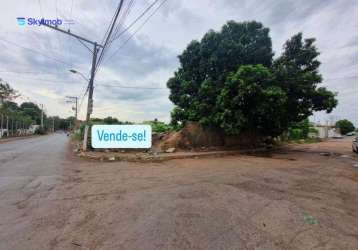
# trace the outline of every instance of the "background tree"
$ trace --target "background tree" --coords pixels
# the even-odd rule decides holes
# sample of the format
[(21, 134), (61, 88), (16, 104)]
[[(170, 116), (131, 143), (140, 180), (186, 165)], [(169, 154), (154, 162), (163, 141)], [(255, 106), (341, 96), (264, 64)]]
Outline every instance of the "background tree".
[(340, 131), (342, 135), (346, 134), (355, 130), (355, 128), (352, 122), (346, 119), (342, 119), (344, 120), (340, 120), (336, 122), (335, 126), (340, 129)]
[(287, 130), (292, 123), (299, 122), (305, 119), (315, 111), (325, 110), (330, 113), (337, 104), (335, 94), (317, 85), (323, 80), (318, 71), (320, 63), (317, 59), (319, 53), (314, 45), (315, 39), (302, 39), (301, 32), (286, 42), (282, 55), (273, 61), (273, 55), (269, 29), (256, 21), (239, 23), (231, 21), (222, 27), (220, 32), (210, 31), (199, 41), (192, 41), (179, 57), (180, 67), (168, 81), (167, 85), (171, 92), (169, 98), (176, 106), (172, 112), (172, 125), (189, 121), (198, 121), (204, 125), (219, 127), (231, 134), (235, 134), (248, 130), (255, 130), (264, 135), (276, 136)]
[(60, 122), (59, 129), (65, 130), (72, 129), (74, 128), (76, 119), (74, 116), (71, 116), (64, 119), (61, 119)]
[[(42, 112), (40, 108), (37, 104), (30, 102), (25, 102), (20, 105), (20, 109), (22, 110), (24, 114), (30, 117), (37, 125), (41, 124), (41, 114)], [(44, 113), (44, 120), (46, 119), (46, 115)]]
[(104, 117), (103, 122), (106, 124), (118, 124), (120, 123), (118, 119), (110, 116), (105, 118)]
[[(6, 126), (9, 125), (10, 134), (16, 134), (16, 129), (25, 129), (29, 128), (33, 124), (41, 124), (41, 115), (42, 111), (38, 105), (32, 102), (23, 102), (20, 106), (12, 100), (16, 99), (19, 95), (18, 92), (13, 89), (9, 84), (5, 82), (0, 79), (0, 97), (2, 101), (2, 106), (0, 106), (0, 114), (5, 115), (6, 119)], [(46, 114), (44, 112), (44, 128), (41, 132), (46, 134), (46, 130), (52, 131), (53, 125), (53, 121), (55, 121), (55, 130), (60, 129), (68, 129), (70, 124), (74, 125), (74, 117), (70, 117), (66, 119), (61, 118), (57, 116), (47, 118)]]
[(10, 86), (7, 82), (3, 81), (0, 77), (0, 106), (6, 101), (10, 101), (14, 99), (19, 96), (17, 92), (17, 91), (10, 87)]
[(19, 107), (17, 103), (11, 101), (7, 101), (3, 103), (3, 108), (9, 111), (13, 111), (12, 112), (20, 110), (19, 109)]

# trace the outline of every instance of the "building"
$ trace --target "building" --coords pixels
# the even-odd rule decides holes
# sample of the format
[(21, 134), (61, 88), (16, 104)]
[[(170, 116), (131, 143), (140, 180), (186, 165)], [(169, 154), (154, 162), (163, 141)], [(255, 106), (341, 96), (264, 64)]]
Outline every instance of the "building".
[(323, 139), (328, 138), (341, 137), (341, 135), (339, 131), (340, 130), (334, 127), (336, 126), (330, 125), (325, 125), (317, 124), (313, 127), (318, 131), (317, 137)]

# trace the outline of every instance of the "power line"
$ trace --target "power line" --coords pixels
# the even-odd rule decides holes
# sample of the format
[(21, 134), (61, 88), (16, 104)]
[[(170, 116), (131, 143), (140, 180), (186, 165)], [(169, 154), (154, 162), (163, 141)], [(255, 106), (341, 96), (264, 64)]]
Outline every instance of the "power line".
[(66, 31), (56, 26), (45, 24), (43, 25), (47, 27), (74, 37), (81, 40), (91, 44), (94, 46), (92, 57), (92, 64), (89, 82), (88, 87), (88, 103), (87, 108), (86, 121), (88, 122), (93, 109), (93, 89), (96, 67), (98, 62), (97, 57), (97, 52), (102, 48), (100, 56), (100, 60), (102, 56), (103, 57), (104, 52), (107, 46), (118, 17), (120, 11), (122, 7), (124, 0), (121, 0), (119, 5), (115, 13), (115, 15), (112, 22), (104, 45), (101, 45), (96, 42), (91, 41), (78, 35), (72, 33), (68, 30), (69, 31)]
[(109, 57), (104, 61), (104, 63), (111, 59), (117, 52), (121, 49), (133, 38), (135, 34), (137, 34), (140, 30), (149, 20), (159, 9), (167, 0), (163, 0), (161, 4), (153, 11), (151, 15), (147, 17), (143, 23), (125, 40)]
[(131, 0), (127, 6), (126, 10), (125, 10), (123, 15), (121, 17), (119, 21), (113, 36), (113, 38), (110, 42), (110, 43), (114, 43), (113, 42), (117, 36), (120, 30), (120, 29), (123, 25), (125, 21), (125, 20), (129, 14), (131, 10), (132, 6), (133, 6), (135, 1), (133, 0)]
[(40, 81), (44, 81), (50, 83), (59, 83), (74, 84), (73, 82), (58, 80), (49, 79), (37, 78), (28, 77), (20, 76), (16, 76), (16, 78), (20, 78), (29, 80)]
[(104, 44), (107, 36), (109, 32), (111, 26), (113, 22), (116, 15), (116, 11), (115, 13), (112, 17), (110, 22), (102, 39), (101, 44)]
[[(107, 47), (108, 47), (108, 51), (111, 46), (114, 40), (114, 39), (118, 34), (125, 21), (125, 20), (129, 14), (131, 9), (132, 8), (135, 1), (133, 0), (131, 0), (127, 5), (125, 10), (121, 13), (124, 13), (120, 15), (118, 23), (116, 26), (112, 37), (114, 38), (110, 39), (110, 40)], [(103, 60), (99, 61), (98, 66), (98, 68), (102, 61)]]
[[(87, 86), (85, 88), (84, 93), (81, 98), (80, 101), (79, 107), (78, 109), (79, 111), (78, 112), (82, 111), (81, 110), (82, 105), (84, 101), (84, 99), (86, 96), (89, 90), (89, 86), (90, 87), (88, 83)], [(90, 74), (90, 71), (87, 77), (88, 79), (90, 75)]]
[[(42, 74), (46, 75), (49, 74), (42, 71), (24, 71), (18, 70), (0, 70), (0, 73), (8, 73), (25, 74)], [(338, 80), (345, 79), (356, 79), (358, 78), (358, 74), (357, 76), (345, 76), (333, 78), (328, 78), (323, 80), (323, 82), (326, 81)]]
[(81, 110), (82, 105), (84, 101), (84, 99), (88, 92), (89, 88), (88, 85), (84, 94), (81, 98), (79, 108), (78, 107), (79, 111), (78, 112), (82, 111)]
[(41, 0), (38, 0), (38, 2), (40, 9), (41, 16), (44, 17), (43, 14), (42, 7)]
[[(159, 0), (156, 0), (146, 8), (132, 23), (121, 32), (118, 35), (119, 29), (117, 33), (112, 37), (114, 38), (110, 41), (110, 45), (111, 44), (117, 39), (124, 33), (127, 31), (136, 23), (154, 6)], [(157, 10), (161, 7), (166, 0), (164, 0), (158, 7), (154, 12), (145, 22), (147, 22), (148, 21), (150, 17), (152, 17)], [(109, 57), (112, 58), (113, 54), (115, 54), (118, 50), (118, 49)], [(109, 58), (108, 58), (104, 61), (108, 61)], [(97, 73), (99, 66), (98, 64), (98, 68), (96, 70)], [(102, 61), (102, 60), (98, 63), (100, 64)], [(127, 43), (128, 41), (124, 42)], [(144, 26), (143, 24), (142, 26)]]
[(115, 13), (109, 26), (107, 34), (107, 38), (105, 39), (105, 43), (103, 44), (103, 48), (100, 54), (98, 61), (96, 62), (95, 69), (95, 73), (96, 73), (102, 60), (104, 55), (110, 44), (108, 44), (111, 37), (112, 33), (117, 21), (118, 17), (123, 5), (124, 0), (121, 0), (119, 5)]
[(323, 79), (323, 81), (330, 81), (334, 80), (347, 79), (354, 79), (358, 78), (358, 76), (346, 76), (344, 77), (339, 77), (333, 78)]
[(45, 74), (47, 73), (32, 71), (13, 71), (3, 70), (5, 71), (0, 71), (0, 73), (9, 73), (24, 74)]
[[(152, 8), (159, 0), (156, 0), (146, 8), (134, 21), (121, 32), (113, 39), (113, 41), (119, 38), (122, 34), (126, 32), (135, 24)], [(165, 1), (167, 0), (163, 0)]]
[[(105, 82), (99, 83), (101, 84), (96, 84), (96, 86), (102, 86), (119, 88), (123, 88), (140, 89), (166, 89), (168, 88), (160, 87), (148, 87), (134, 86), (116, 85), (106, 84)], [(31, 80), (40, 81), (45, 81), (50, 83), (51, 82), (56, 83), (54, 82), (60, 83), (75, 84), (79, 84), (79, 83), (67, 81), (59, 80), (48, 79), (40, 78), (36, 78), (21, 76), (18, 75), (15, 77), (19, 78)], [(22, 72), (26, 74), (28, 73), (31, 74), (38, 74), (41, 72)], [(88, 86), (87, 86), (85, 91), (84, 96), (87, 94), (88, 90)], [(14, 71), (10, 73), (20, 73)], [(5, 73), (4, 71), (0, 71), (0, 73), (4, 72)]]
[[(55, 36), (58, 42), (58, 47), (62, 52), (63, 50), (63, 58), (67, 58), (68, 60), (68, 50), (64, 48), (64, 38), (59, 37), (59, 34), (55, 34)], [(55, 12), (56, 18), (57, 20), (59, 15), (58, 12), (58, 0), (55, 0)], [(70, 59), (71, 63), (71, 68), (73, 65), (73, 63)], [(53, 52), (53, 48), (51, 45), (51, 49)], [(66, 57), (65, 53), (67, 52), (67, 57)], [(57, 70), (59, 71), (59, 69), (57, 66)], [(64, 71), (66, 70), (63, 66)], [(49, 32), (48, 29), (47, 32)]]
[(143, 89), (160, 90), (166, 90), (169, 88), (159, 87), (148, 87), (134, 86), (118, 85), (114, 85), (103, 83), (95, 85), (97, 86), (101, 86), (110, 87), (119, 88), (136, 89)]
[(71, 3), (70, 16), (71, 20), (72, 18), (73, 4), (73, 2), (75, 1), (72, 0)]
[(101, 57), (103, 57), (104, 52), (107, 46), (112, 34), (114, 27), (116, 24), (117, 19), (122, 8), (123, 4), (123, 2), (125, 1), (121, 0), (119, 5), (115, 13), (113, 19), (112, 17), (112, 22), (110, 24), (108, 29), (107, 36), (105, 40), (104, 46), (103, 51), (102, 49), (99, 59), (100, 62)]
[(62, 64), (69, 66), (72, 66), (68, 63), (58, 59), (45, 54), (39, 51), (29, 48), (23, 46), (13, 42), (0, 37), (0, 40), (8, 43), (21, 48), (24, 49), (25, 49), (34, 53), (36, 53), (43, 56), (55, 61)]
[[(107, 48), (109, 49), (114, 39), (114, 37), (116, 37), (120, 29), (123, 25), (126, 18), (130, 12), (131, 9), (134, 3), (134, 0), (131, 0), (127, 5), (125, 10), (122, 12), (120, 14), (118, 23), (115, 25), (115, 29), (114, 30), (113, 35), (108, 43)], [(109, 29), (111, 25), (110, 24), (106, 31), (104, 37), (102, 41), (102, 45), (103, 44), (106, 37), (108, 35)], [(113, 16), (110, 23), (113, 23), (113, 20), (115, 16)], [(100, 60), (98, 64), (98, 66), (99, 66), (102, 60)]]
[[(41, 0), (38, 0), (38, 2), (40, 10), (41, 17), (44, 18), (43, 10), (41, 2)], [(56, 63), (55, 67), (57, 71), (57, 74), (59, 74), (60, 70), (59, 71), (59, 67)], [(51, 43), (50, 49), (52, 54), (54, 54), (54, 50), (52, 45)], [(57, 0), (56, 1), (56, 18), (57, 16)], [(38, 39), (39, 41), (39, 39), (36, 33), (35, 34), (35, 35)], [(58, 41), (58, 36), (57, 39)]]

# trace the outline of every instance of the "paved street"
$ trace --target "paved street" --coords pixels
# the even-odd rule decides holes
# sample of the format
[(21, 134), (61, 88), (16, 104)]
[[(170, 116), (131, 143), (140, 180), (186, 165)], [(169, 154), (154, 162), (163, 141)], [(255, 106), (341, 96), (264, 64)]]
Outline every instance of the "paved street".
[[(55, 185), (61, 178), (63, 170), (63, 162), (68, 138), (62, 134), (55, 134), (53, 135), (17, 140), (0, 144), (0, 169), (1, 205), (7, 204), (4, 207), (11, 209), (11, 204), (17, 203), (29, 198), (33, 195), (33, 191), (41, 186), (41, 191), (45, 192), (53, 189)], [(1, 219), (10, 219), (2, 217)]]
[(26, 219), (31, 218), (31, 214), (27, 217), (23, 210), (25, 206), (26, 201), (33, 199), (37, 200), (41, 198), (49, 197), (50, 193), (60, 181), (63, 175), (64, 158), (68, 139), (64, 134), (56, 134), (46, 136), (29, 138), (0, 143), (0, 230), (1, 234), (0, 239), (0, 249), (6, 249), (15, 242), (7, 242), (8, 237), (15, 241), (14, 234), (18, 229), (22, 229), (30, 227), (31, 221)]
[[(68, 147), (68, 139), (63, 133), (15, 141), (0, 144), (0, 249), (232, 249), (356, 249), (358, 242), (358, 169), (351, 166), (358, 161), (358, 157), (350, 152), (350, 138), (314, 144), (296, 145), (272, 154), (218, 158), (174, 160), (162, 163), (128, 163), (124, 162), (104, 163), (83, 160), (73, 157)], [(331, 156), (322, 156), (318, 152), (331, 152)]]

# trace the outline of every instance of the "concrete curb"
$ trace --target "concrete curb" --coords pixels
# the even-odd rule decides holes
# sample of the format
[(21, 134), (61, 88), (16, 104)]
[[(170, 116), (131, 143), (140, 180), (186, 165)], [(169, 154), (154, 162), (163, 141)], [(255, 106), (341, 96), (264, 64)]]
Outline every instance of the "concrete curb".
[(111, 153), (101, 154), (94, 152), (80, 152), (78, 155), (79, 157), (92, 160), (110, 162), (118, 161), (137, 162), (160, 162), (177, 159), (191, 159), (214, 157), (221, 157), (237, 155), (242, 154), (246, 154), (263, 152), (267, 152), (269, 150), (266, 148), (258, 148), (256, 149), (250, 149), (219, 151), (197, 152), (188, 152), (166, 153), (153, 154), (147, 153), (131, 153), (133, 154), (125, 153)]
[(13, 137), (0, 139), (0, 144), (3, 143), (5, 143), (13, 141), (22, 140), (32, 138), (34, 138), (39, 137), (44, 135), (29, 135), (27, 136), (23, 136)]

